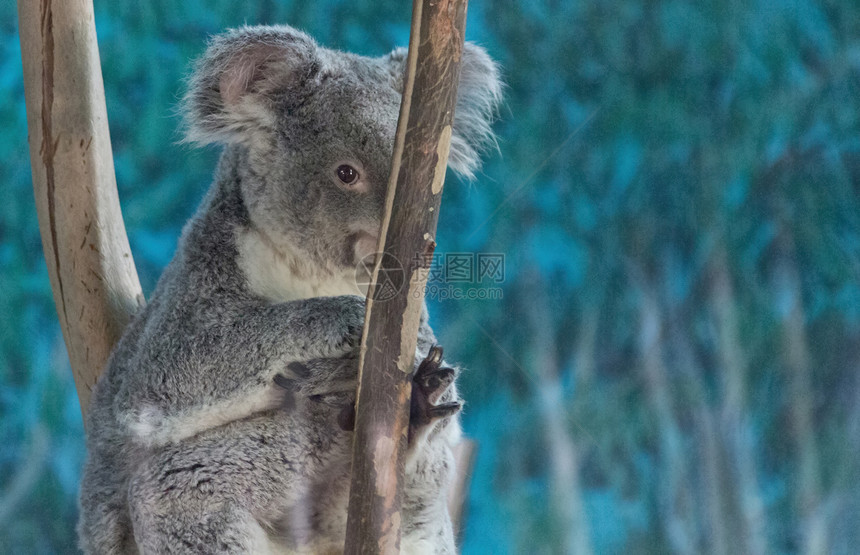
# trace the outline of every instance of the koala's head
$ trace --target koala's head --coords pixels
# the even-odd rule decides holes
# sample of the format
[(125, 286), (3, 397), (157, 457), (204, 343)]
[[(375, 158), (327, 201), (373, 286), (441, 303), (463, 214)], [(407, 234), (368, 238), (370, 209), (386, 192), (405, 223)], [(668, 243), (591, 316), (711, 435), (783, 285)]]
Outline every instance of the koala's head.
[[(188, 140), (201, 144), (214, 143), (240, 146), (242, 161), (242, 195), (253, 223), (274, 245), (300, 252), (307, 261), (329, 269), (353, 268), (358, 259), (375, 251), (383, 210), (405, 70), (406, 49), (399, 49), (377, 59), (321, 48), (307, 35), (284, 25), (239, 28), (214, 38), (193, 72), (185, 103)], [(479, 46), (465, 44), (449, 160), (450, 168), (469, 178), (479, 166), (479, 154), (493, 141), (490, 125), (500, 99), (500, 82), (496, 65)]]

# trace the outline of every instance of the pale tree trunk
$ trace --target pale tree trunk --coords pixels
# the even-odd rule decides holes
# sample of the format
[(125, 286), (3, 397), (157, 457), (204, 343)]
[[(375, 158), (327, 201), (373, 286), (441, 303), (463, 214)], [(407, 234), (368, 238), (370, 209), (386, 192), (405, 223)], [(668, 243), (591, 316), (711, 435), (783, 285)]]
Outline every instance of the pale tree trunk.
[(575, 341), (573, 358), (578, 386), (587, 389), (591, 384), (595, 373), (596, 351), (600, 318), (599, 301), (594, 300), (586, 306), (581, 319), (580, 331)]
[(694, 554), (699, 552), (694, 514), (696, 510), (695, 502), (691, 490), (686, 450), (682, 434), (677, 422), (672, 405), (669, 377), (663, 359), (663, 317), (655, 294), (649, 287), (641, 286), (638, 345), (647, 395), (657, 420), (658, 448), (661, 465), (658, 474), (658, 497), (665, 534), (674, 552), (684, 554)]
[[(450, 144), (459, 72), (464, 40), (466, 0), (437, 1), (415, 0), (403, 96), (395, 140), (394, 152), (378, 252), (385, 252), (376, 262), (368, 298), (364, 332), (361, 344), (352, 473), (345, 551), (350, 554), (395, 553), (399, 549), (404, 460), (408, 429), (412, 371), (427, 271), (435, 245), (436, 227)], [(380, 276), (395, 279), (394, 297), (388, 298), (392, 290)]]
[(726, 485), (723, 479), (721, 465), (723, 456), (713, 416), (706, 402), (700, 402), (695, 411), (695, 420), (699, 438), (699, 455), (702, 468), (702, 485), (704, 489), (710, 550), (713, 555), (727, 555), (731, 552), (728, 547), (730, 543), (725, 512), (724, 488)]
[(790, 402), (790, 420), (797, 452), (797, 480), (794, 488), (796, 508), (801, 519), (802, 544), (801, 551), (804, 555), (823, 555), (828, 553), (827, 525), (822, 500), (820, 466), (814, 426), (813, 388), (811, 370), (811, 362), (805, 328), (805, 314), (803, 306), (801, 283), (796, 265), (793, 239), (785, 228), (779, 242), (780, 252), (774, 276), (774, 286), (777, 308), (782, 323), (782, 354)]
[(695, 356), (689, 337), (680, 323), (674, 322), (671, 327), (674, 361), (684, 379), (682, 390), (686, 392), (692, 410), (698, 450), (699, 480), (699, 494), (703, 497), (704, 507), (702, 517), (707, 533), (708, 552), (714, 555), (727, 555), (733, 552), (731, 548), (733, 543), (726, 516), (726, 499), (725, 494), (726, 482), (724, 478), (723, 465), (724, 454), (718, 436), (717, 426), (704, 380), (703, 371)]
[[(850, 408), (845, 416), (844, 423), (844, 430), (841, 435), (845, 440), (836, 448), (837, 455), (828, 459), (828, 465), (834, 471), (831, 477), (831, 487), (825, 495), (821, 504), (827, 524), (828, 540), (827, 546), (831, 553), (843, 554), (856, 552), (856, 546), (860, 544), (860, 528), (856, 527), (860, 516), (860, 445), (860, 373), (855, 372), (851, 379), (842, 384), (851, 394)], [(860, 344), (860, 336), (855, 333), (845, 337), (846, 343)], [(856, 353), (851, 353), (850, 357), (856, 360)]]
[(82, 411), (86, 410), (91, 392), (108, 357), (129, 319), (143, 304), (143, 296), (129, 248), (118, 201), (91, 0), (19, 0), (18, 7), (32, 173), (42, 242), (57, 310), (75, 380)]
[(553, 514), (563, 534), (558, 552), (567, 554), (586, 555), (593, 553), (588, 522), (583, 502), (579, 474), (579, 453), (567, 425), (568, 416), (567, 407), (563, 400), (556, 340), (553, 333), (553, 327), (549, 325), (553, 317), (546, 295), (546, 285), (535, 278), (528, 289), (533, 292), (534, 297), (528, 305), (528, 316), (533, 339), (532, 346), (534, 368), (537, 378), (538, 401), (550, 470), (550, 502)]
[(738, 320), (735, 308), (736, 304), (727, 264), (728, 259), (724, 249), (720, 246), (715, 257), (709, 291), (711, 309), (714, 315), (721, 390), (721, 428), (731, 470), (737, 485), (737, 494), (743, 526), (744, 552), (753, 555), (763, 555), (767, 552), (766, 517), (756, 469), (756, 457), (752, 427), (748, 414), (747, 399), (747, 364), (739, 337)]

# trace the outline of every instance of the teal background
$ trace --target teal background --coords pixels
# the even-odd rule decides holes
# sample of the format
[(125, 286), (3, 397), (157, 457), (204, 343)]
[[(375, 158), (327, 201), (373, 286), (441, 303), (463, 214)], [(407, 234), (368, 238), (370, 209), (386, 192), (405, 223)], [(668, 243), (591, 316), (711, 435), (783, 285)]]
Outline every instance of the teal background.
[[(498, 125), (499, 147), (474, 183), (448, 182), (440, 218), (439, 251), (506, 254), (502, 299), (431, 302), (434, 324), (449, 356), (463, 362), (464, 430), (479, 443), (462, 541), (463, 553), (853, 553), (860, 544), (860, 308), (860, 5), (846, 0), (653, 1), (645, 0), (472, 0), (466, 37), (483, 44), (502, 66), (508, 89)], [(119, 190), (136, 265), (147, 295), (172, 255), (179, 233), (208, 185), (218, 152), (178, 145), (176, 105), (190, 60), (202, 52), (207, 35), (244, 23), (290, 23), (330, 46), (376, 56), (408, 41), (409, 5), (403, 2), (167, 0), (96, 0), (96, 17)], [(16, 13), (12, 1), (0, 4), (0, 268), (0, 553), (73, 553), (77, 488), (84, 451), (80, 412), (42, 258), (31, 186)]]

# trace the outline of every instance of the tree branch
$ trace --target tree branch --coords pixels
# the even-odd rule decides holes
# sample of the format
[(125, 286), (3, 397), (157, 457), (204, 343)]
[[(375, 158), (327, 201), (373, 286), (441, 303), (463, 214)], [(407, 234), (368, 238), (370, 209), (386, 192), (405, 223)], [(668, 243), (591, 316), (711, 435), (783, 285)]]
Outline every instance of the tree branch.
[(405, 81), (379, 248), (385, 255), (377, 258), (367, 304), (367, 312), (361, 350), (351, 487), (345, 554), (399, 552), (403, 469), (408, 427), (412, 369), (429, 259), (435, 247), (436, 226), (450, 143), (465, 26), (466, 0), (415, 0)]
[(41, 236), (55, 301), (74, 376), (82, 411), (86, 410), (92, 388), (131, 315), (143, 304), (143, 297), (131, 254), (118, 201), (93, 13), (92, 0), (19, 0), (18, 9), (33, 182)]

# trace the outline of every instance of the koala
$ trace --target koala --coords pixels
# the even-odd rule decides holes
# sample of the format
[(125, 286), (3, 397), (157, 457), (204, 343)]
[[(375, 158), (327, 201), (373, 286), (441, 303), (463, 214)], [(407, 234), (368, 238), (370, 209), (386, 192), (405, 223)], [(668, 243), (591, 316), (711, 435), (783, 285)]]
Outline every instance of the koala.
[[(322, 553), (343, 551), (348, 495), (358, 347), (365, 315), (365, 292), (356, 287), (356, 264), (377, 248), (405, 68), (405, 49), (375, 59), (319, 47), (310, 36), (284, 25), (237, 28), (213, 39), (191, 75), (184, 103), (188, 142), (223, 146), (211, 189), (182, 234), (177, 252), (160, 279), (148, 305), (130, 322), (94, 391), (86, 419), (88, 455), (80, 493), (79, 543), (85, 553)], [(444, 496), (453, 470), (451, 447), (459, 438), (456, 368), (443, 362), (424, 309), (418, 343), (402, 517), (402, 551), (409, 553), (455, 553), (455, 545)], [(479, 155), (494, 142), (490, 127), (501, 97), (498, 67), (479, 46), (466, 44), (463, 54), (449, 166), (469, 178), (479, 166)]]

